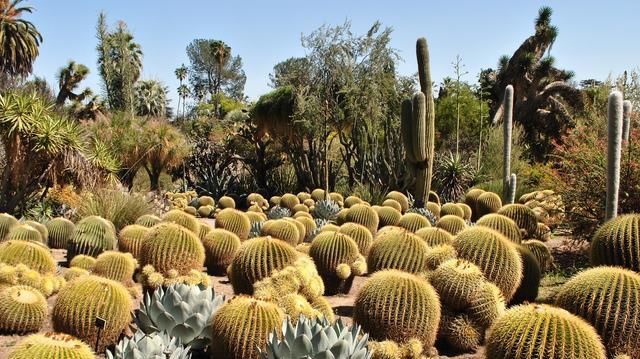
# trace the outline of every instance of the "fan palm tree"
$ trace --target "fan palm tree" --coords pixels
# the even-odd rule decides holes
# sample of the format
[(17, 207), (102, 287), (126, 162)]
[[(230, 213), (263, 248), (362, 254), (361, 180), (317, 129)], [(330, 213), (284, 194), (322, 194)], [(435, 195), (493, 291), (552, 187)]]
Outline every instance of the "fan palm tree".
[(179, 100), (182, 99), (182, 111), (183, 117), (185, 116), (186, 98), (190, 95), (190, 91), (187, 85), (181, 85), (178, 89)]
[[(574, 122), (570, 114), (570, 108), (579, 108), (583, 105), (581, 92), (568, 82), (574, 73), (554, 67), (554, 59), (548, 54), (558, 34), (558, 29), (551, 24), (552, 9), (546, 6), (540, 9), (535, 22), (535, 33), (523, 42), (511, 57), (503, 56), (499, 62), (496, 84), (497, 92), (501, 98), (505, 88), (510, 84), (514, 86), (514, 120), (522, 125), (524, 132), (524, 139), (529, 148), (531, 157), (537, 160), (543, 160), (551, 148), (553, 141), (559, 141), (569, 128), (574, 127)], [(503, 112), (502, 102), (497, 102), (494, 107), (493, 124), (497, 123), (502, 120)]]
[[(177, 78), (179, 81), (179, 86), (178, 91), (179, 95), (178, 102), (178, 106), (177, 117), (179, 117), (180, 113), (180, 107), (182, 96), (180, 96), (180, 89), (183, 85), (183, 81), (187, 78), (187, 67), (183, 64), (175, 70), (175, 74)], [(184, 117), (184, 113), (183, 111), (183, 115)]]
[(136, 86), (135, 90), (136, 106), (136, 114), (140, 116), (147, 116), (162, 117), (166, 116), (168, 107), (167, 92), (167, 88), (162, 85), (159, 81), (151, 80), (147, 80), (143, 81), (139, 81)]
[(217, 73), (216, 78), (213, 84), (213, 89), (212, 93), (215, 95), (219, 93), (221, 88), (222, 77), (222, 73), (226, 64), (229, 60), (231, 56), (231, 48), (227, 44), (222, 41), (214, 41), (211, 45), (211, 49), (213, 57), (216, 63), (216, 69)]
[(24, 13), (32, 13), (33, 8), (29, 6), (19, 6), (25, 0), (2, 0), (0, 3), (0, 72), (11, 77), (28, 75), (32, 70), (32, 65), (39, 53), (39, 46), (42, 41), (42, 37), (36, 28), (32, 23), (21, 18)]
[(76, 63), (76, 62), (70, 60), (66, 67), (60, 69), (57, 75), (59, 91), (56, 101), (56, 105), (61, 106), (69, 99), (73, 101), (78, 101), (82, 102), (86, 97), (91, 96), (91, 92), (88, 88), (78, 94), (72, 92), (78, 87), (79, 83), (85, 79), (89, 73), (89, 69), (85, 65)]

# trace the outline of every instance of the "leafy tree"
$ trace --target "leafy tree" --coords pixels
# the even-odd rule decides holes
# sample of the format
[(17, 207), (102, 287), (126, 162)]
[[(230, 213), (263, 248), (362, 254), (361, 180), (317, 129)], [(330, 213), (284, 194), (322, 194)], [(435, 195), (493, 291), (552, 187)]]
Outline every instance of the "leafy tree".
[(74, 93), (75, 90), (82, 81), (86, 78), (89, 73), (89, 69), (85, 65), (79, 64), (70, 60), (66, 67), (64, 67), (59, 70), (57, 75), (59, 91), (56, 100), (56, 104), (59, 106), (63, 106), (67, 99), (74, 101), (82, 102), (84, 98), (90, 96), (91, 92), (88, 88), (79, 94)]
[(134, 41), (134, 37), (128, 30), (125, 22), (119, 22), (115, 30), (109, 31), (106, 24), (106, 15), (102, 13), (98, 17), (97, 33), (98, 43), (97, 47), (98, 55), (98, 68), (103, 81), (103, 87), (109, 108), (113, 111), (127, 111), (133, 114), (135, 105), (135, 83), (139, 79), (142, 68), (142, 51), (140, 45)]
[(137, 82), (135, 89), (136, 107), (136, 115), (141, 116), (166, 117), (169, 111), (167, 93), (168, 89), (161, 83), (155, 80), (146, 80)]
[(0, 3), (0, 72), (6, 81), (5, 76), (12, 77), (18, 76), (25, 77), (32, 71), (32, 65), (39, 53), (39, 46), (42, 41), (42, 37), (34, 25), (30, 22), (21, 18), (25, 13), (32, 13), (34, 7), (28, 6), (20, 6), (24, 0), (2, 0)]
[(141, 124), (142, 128), (139, 140), (143, 149), (144, 167), (150, 179), (150, 190), (155, 191), (159, 189), (159, 179), (162, 172), (175, 168), (181, 165), (183, 160), (189, 155), (191, 149), (187, 139), (181, 131), (172, 125), (167, 120), (161, 119), (150, 119)]
[[(551, 150), (554, 141), (561, 141), (567, 130), (576, 125), (571, 113), (570, 109), (579, 109), (582, 105), (582, 99), (581, 92), (568, 81), (574, 76), (572, 72), (559, 69), (554, 66), (554, 59), (548, 54), (558, 34), (557, 28), (551, 24), (552, 8), (544, 7), (539, 10), (535, 25), (535, 33), (524, 41), (511, 57), (506, 57), (501, 58), (496, 78), (496, 91), (501, 99), (506, 86), (510, 84), (514, 86), (514, 119), (522, 125), (524, 132), (524, 139), (529, 148), (529, 154), (531, 158), (538, 161), (545, 160), (547, 155)], [(493, 110), (493, 123), (497, 123), (502, 119), (503, 111), (502, 102), (495, 102)]]
[(310, 75), (309, 69), (310, 63), (306, 57), (293, 57), (279, 63), (274, 66), (273, 73), (269, 75), (272, 87), (275, 88), (290, 85), (288, 86), (300, 87), (310, 83), (309, 75)]

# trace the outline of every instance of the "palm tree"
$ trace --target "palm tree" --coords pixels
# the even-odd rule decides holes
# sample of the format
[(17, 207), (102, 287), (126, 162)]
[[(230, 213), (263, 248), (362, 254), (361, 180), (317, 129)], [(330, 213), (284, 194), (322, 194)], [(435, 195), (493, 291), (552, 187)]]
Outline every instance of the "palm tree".
[(182, 105), (183, 109), (182, 110), (183, 117), (185, 116), (186, 98), (190, 95), (190, 91), (187, 85), (181, 85), (178, 89), (179, 100), (182, 99)]
[[(514, 86), (514, 120), (522, 125), (524, 132), (524, 140), (529, 147), (530, 155), (535, 160), (544, 160), (551, 149), (553, 141), (560, 141), (567, 131), (575, 125), (568, 109), (582, 107), (582, 93), (568, 82), (573, 76), (572, 72), (559, 69), (554, 66), (554, 59), (548, 54), (558, 34), (558, 29), (551, 25), (552, 8), (544, 7), (540, 9), (535, 22), (535, 34), (524, 41), (511, 57), (504, 56), (500, 59), (496, 79), (496, 92), (501, 99), (505, 88), (510, 84)], [(494, 124), (500, 121), (503, 115), (502, 102), (496, 102), (493, 109), (494, 114), (493, 119)]]
[(219, 95), (222, 85), (223, 73), (225, 66), (231, 57), (231, 48), (227, 44), (222, 41), (214, 41), (211, 45), (211, 49), (213, 57), (216, 63), (216, 74), (213, 85), (213, 92), (214, 97), (216, 113), (219, 117), (220, 113), (220, 100)]
[(56, 101), (57, 106), (63, 106), (67, 99), (74, 101), (83, 101), (83, 99), (91, 95), (90, 91), (88, 88), (79, 94), (75, 94), (73, 91), (78, 87), (79, 83), (85, 79), (89, 73), (89, 69), (84, 65), (75, 63), (74, 61), (69, 61), (66, 67), (60, 69), (57, 76), (58, 81), (59, 91)]
[(141, 137), (145, 162), (144, 167), (149, 177), (151, 186), (150, 190), (155, 191), (159, 189), (159, 179), (162, 172), (180, 166), (182, 162), (190, 153), (190, 146), (186, 138), (183, 133), (164, 119), (154, 119), (143, 124)]
[(136, 104), (136, 114), (142, 116), (165, 117), (168, 109), (167, 88), (158, 81), (154, 80), (146, 80), (140, 81), (136, 84), (135, 92)]
[[(180, 113), (180, 106), (181, 100), (180, 89), (183, 85), (183, 81), (187, 78), (187, 67), (183, 64), (175, 70), (175, 74), (178, 80), (179, 80), (179, 84), (178, 93), (179, 93), (178, 104), (177, 109), (178, 107), (177, 117), (179, 117)], [(184, 113), (183, 111), (183, 115), (184, 117)]]
[(28, 75), (32, 70), (32, 65), (39, 53), (39, 46), (42, 41), (42, 37), (36, 28), (32, 23), (20, 18), (25, 13), (32, 13), (33, 8), (29, 6), (18, 6), (25, 0), (14, 0), (10, 3), (9, 0), (2, 0), (0, 3), (0, 72), (4, 75), (11, 77)]

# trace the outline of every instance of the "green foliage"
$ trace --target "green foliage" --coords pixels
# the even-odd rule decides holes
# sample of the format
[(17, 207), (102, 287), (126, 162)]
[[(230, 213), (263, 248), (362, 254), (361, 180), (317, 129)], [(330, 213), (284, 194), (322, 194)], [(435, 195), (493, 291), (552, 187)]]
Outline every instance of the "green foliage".
[(34, 334), (23, 339), (15, 346), (9, 354), (8, 359), (64, 359), (68, 358), (85, 359), (96, 359), (95, 355), (89, 345), (69, 335), (61, 333), (47, 333), (43, 334)]
[(394, 269), (417, 274), (425, 271), (427, 263), (426, 258), (428, 248), (424, 240), (412, 233), (403, 229), (381, 232), (377, 236), (371, 247), (367, 260), (368, 271), (371, 273), (387, 269)]
[(38, 331), (42, 326), (47, 318), (48, 308), (45, 297), (37, 290), (29, 286), (19, 285), (2, 289), (4, 290), (0, 291), (0, 332), (11, 334), (21, 334)]
[(143, 215), (152, 213), (151, 207), (143, 197), (137, 194), (123, 192), (121, 191), (104, 188), (84, 193), (83, 198), (77, 212), (78, 218), (84, 218), (90, 216), (99, 216), (112, 222), (118, 231), (126, 226), (134, 223), (137, 219)]
[(640, 341), (640, 333), (635, 329), (635, 325), (640, 319), (640, 276), (636, 273), (625, 269), (610, 267), (595, 267), (579, 273), (562, 286), (556, 298), (556, 304), (589, 322), (596, 329), (603, 340), (607, 351), (612, 357), (617, 354), (626, 354), (633, 358), (640, 356), (640, 349), (637, 345)]
[(168, 95), (168, 88), (160, 82), (156, 80), (141, 80), (136, 83), (134, 88), (135, 104), (134, 102), (136, 116), (168, 117), (170, 113), (169, 102)]
[(640, 215), (634, 214), (629, 214), (617, 217), (607, 222), (597, 230), (593, 237), (591, 245), (591, 263), (594, 265), (610, 265), (619, 266), (636, 271), (640, 271), (640, 237), (638, 234), (638, 227), (640, 224)]
[(232, 262), (234, 257), (240, 248), (241, 242), (237, 235), (224, 229), (215, 228), (205, 235), (202, 241), (205, 251), (205, 263), (208, 272), (214, 275), (223, 275), (228, 267)]
[(32, 269), (37, 271), (42, 274), (51, 273), (55, 272), (57, 263), (49, 251), (47, 247), (40, 243), (36, 242), (17, 240), (10, 240), (0, 243), (0, 261), (9, 265), (23, 264)]
[(0, 12), (0, 16), (2, 19), (0, 26), (0, 71), (3, 76), (16, 77), (26, 76), (31, 73), (33, 63), (39, 54), (39, 46), (43, 39), (36, 27), (31, 22), (24, 19), (23, 15), (27, 13), (32, 13), (34, 7), (28, 6), (19, 6), (23, 0), (12, 0), (3, 2)]
[[(497, 320), (491, 329), (487, 338), (486, 355), (487, 359), (524, 359), (545, 357), (551, 359), (592, 358), (606, 359), (604, 348), (595, 330), (584, 321), (564, 310), (546, 305), (531, 304), (513, 307)], [(528, 330), (534, 327), (539, 330)]]
[(403, 343), (413, 338), (419, 339), (425, 348), (431, 348), (435, 341), (441, 314), (439, 299), (437, 293), (427, 281), (409, 273), (395, 270), (386, 270), (374, 274), (364, 285), (355, 299), (353, 321), (357, 324), (375, 340), (384, 340), (388, 339)]
[[(503, 165), (504, 143), (503, 128), (499, 126), (487, 128), (485, 138), (482, 149), (482, 154), (480, 170), (477, 176), (484, 181), (500, 180), (500, 189), (495, 193), (502, 193), (502, 181)], [(523, 130), (520, 126), (514, 123), (512, 130), (511, 159), (511, 173), (523, 174), (530, 166), (524, 157), (525, 146), (522, 143)]]
[(56, 217), (45, 223), (45, 224), (49, 233), (49, 247), (57, 249), (67, 249), (67, 244), (71, 237), (75, 228), (74, 223), (67, 219), (60, 217)]
[[(324, 232), (316, 236), (311, 244), (309, 255), (314, 261), (325, 285), (325, 292), (328, 296), (337, 293), (348, 293), (352, 283), (354, 270), (351, 269), (356, 261), (364, 261), (359, 254), (358, 246), (352, 238), (345, 234), (334, 232)], [(345, 273), (347, 267), (349, 270)]]
[(212, 342), (210, 349), (213, 357), (217, 357), (233, 359), (259, 359), (261, 349), (266, 347), (269, 335), (282, 325), (284, 315), (276, 304), (255, 299), (245, 296), (239, 296), (232, 299), (218, 310), (211, 323), (212, 330), (211, 334)]
[(197, 235), (189, 230), (175, 223), (161, 223), (151, 228), (143, 241), (142, 250), (141, 266), (152, 265), (155, 270), (166, 275), (171, 270), (175, 270), (181, 275), (187, 275), (193, 269), (200, 271), (204, 264), (205, 260), (205, 254), (203, 245)]
[(88, 216), (78, 222), (72, 236), (68, 242), (67, 261), (71, 262), (76, 255), (84, 254), (95, 257), (104, 251), (108, 250), (112, 250), (116, 248), (117, 242), (114, 224), (99, 216)]

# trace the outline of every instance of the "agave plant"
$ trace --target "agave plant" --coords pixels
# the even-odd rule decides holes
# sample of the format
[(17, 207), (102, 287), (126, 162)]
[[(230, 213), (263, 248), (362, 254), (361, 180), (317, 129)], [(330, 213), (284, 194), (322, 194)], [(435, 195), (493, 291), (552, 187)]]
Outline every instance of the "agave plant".
[(291, 212), (292, 211), (287, 208), (282, 207), (278, 206), (274, 206), (268, 213), (268, 218), (271, 219), (280, 219), (285, 217), (289, 217), (291, 216)]
[(360, 326), (347, 327), (340, 319), (333, 324), (329, 323), (326, 318), (308, 319), (301, 315), (296, 325), (292, 325), (291, 320), (287, 319), (283, 322), (281, 335), (275, 331), (269, 336), (266, 349), (261, 351), (262, 359), (317, 359), (324, 358), (347, 359), (370, 359), (372, 354), (367, 346), (368, 340), (368, 334), (361, 333)]
[(249, 238), (253, 238), (258, 237), (261, 235), (261, 231), (263, 226), (265, 222), (263, 221), (259, 221), (261, 222), (255, 222), (251, 224), (251, 230), (250, 228)]
[(225, 300), (225, 295), (216, 295), (212, 289), (199, 286), (194, 286), (181, 283), (170, 285), (166, 290), (159, 288), (152, 293), (147, 293), (140, 307), (136, 312), (135, 319), (139, 329), (146, 334), (150, 334), (165, 331), (171, 336), (175, 337), (185, 344), (196, 350), (204, 349), (210, 342), (210, 335), (211, 331), (210, 324), (213, 314)]
[(141, 358), (150, 359), (191, 359), (190, 347), (183, 347), (179, 339), (170, 336), (164, 331), (158, 333), (146, 334), (141, 331), (137, 331), (132, 338), (124, 337), (116, 346), (113, 352), (107, 349), (106, 356), (107, 359), (137, 359)]
[(332, 221), (336, 219), (336, 214), (340, 211), (340, 207), (337, 202), (330, 199), (322, 200), (315, 204), (314, 209), (314, 217), (317, 219), (323, 219), (327, 221)]
[(436, 167), (434, 175), (435, 182), (439, 189), (440, 196), (444, 202), (456, 202), (462, 199), (467, 190), (472, 184), (475, 177), (475, 170), (473, 165), (466, 161), (460, 156), (449, 152), (448, 155), (440, 156), (436, 163)]

